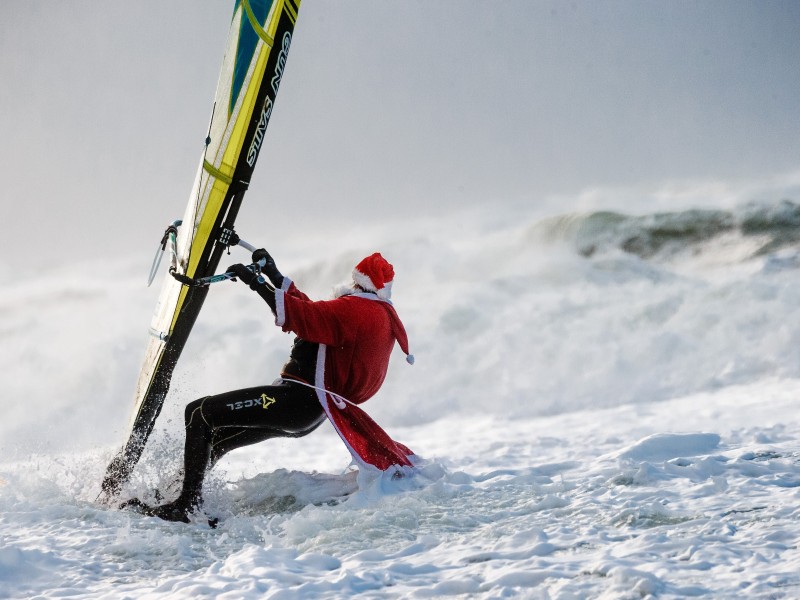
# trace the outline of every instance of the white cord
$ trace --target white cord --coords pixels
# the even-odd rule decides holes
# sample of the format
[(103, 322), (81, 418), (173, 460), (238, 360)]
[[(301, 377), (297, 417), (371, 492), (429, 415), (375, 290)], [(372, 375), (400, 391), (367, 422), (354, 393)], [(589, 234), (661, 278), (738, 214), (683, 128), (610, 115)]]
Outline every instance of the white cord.
[(333, 399), (338, 409), (345, 409), (347, 404), (357, 406), (355, 403), (340, 395), (323, 388), (300, 380), (281, 377), (281, 381), (297, 383), (324, 393), (330, 395)]

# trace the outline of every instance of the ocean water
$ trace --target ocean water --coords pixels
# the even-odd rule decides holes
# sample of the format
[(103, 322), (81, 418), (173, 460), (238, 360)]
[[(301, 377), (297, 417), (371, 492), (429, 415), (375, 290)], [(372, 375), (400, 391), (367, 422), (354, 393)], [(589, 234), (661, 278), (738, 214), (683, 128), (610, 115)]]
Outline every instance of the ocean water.
[[(328, 425), (302, 439), (271, 441), (232, 453), (208, 476), (205, 511), (220, 520), (213, 530), (201, 514), (190, 524), (175, 524), (101, 506), (96, 501), (104, 468), (125, 436), (133, 390), (157, 290), (144, 288), (150, 252), (107, 260), (82, 260), (10, 281), (0, 292), (0, 364), (4, 364), (0, 442), (0, 597), (163, 598), (390, 598), (443, 597), (496, 598), (800, 598), (800, 288), (800, 203), (748, 192), (736, 203), (674, 201), (675, 210), (647, 210), (647, 203), (605, 203), (580, 212), (538, 212), (521, 207), (466, 212), (457, 219), (422, 220), (355, 236), (323, 235), (301, 249), (284, 239), (270, 247), (281, 269), (313, 296), (326, 297), (365, 253), (380, 249), (395, 266), (394, 302), (407, 328), (416, 364), (408, 367), (398, 349), (383, 391), (363, 407), (392, 435), (425, 459), (416, 476), (402, 481), (371, 477), (349, 469), (349, 455)], [(152, 498), (155, 490), (172, 490), (182, 452), (182, 406), (198, 396), (273, 380), (285, 358), (292, 338), (273, 326), (267, 307), (239, 283), (215, 286), (186, 349), (156, 430), (124, 495)]]

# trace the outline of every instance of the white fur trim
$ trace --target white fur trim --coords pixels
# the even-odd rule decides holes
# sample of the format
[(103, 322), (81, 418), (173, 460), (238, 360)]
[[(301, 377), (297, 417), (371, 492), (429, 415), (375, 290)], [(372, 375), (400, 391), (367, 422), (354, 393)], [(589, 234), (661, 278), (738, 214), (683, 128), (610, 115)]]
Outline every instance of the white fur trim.
[(285, 294), (293, 282), (290, 278), (284, 277), (281, 288), (275, 290), (276, 308), (276, 315), (275, 324), (280, 327), (284, 326), (286, 322), (285, 301)]
[(384, 285), (384, 287), (376, 292), (381, 299), (388, 300), (391, 298), (392, 284), (393, 282), (390, 281)]
[(363, 273), (357, 269), (354, 269), (352, 274), (354, 282), (358, 285), (364, 289), (369, 291), (376, 292), (377, 290), (373, 282), (369, 276)]
[(351, 281), (352, 282), (343, 282), (334, 286), (332, 291), (332, 295), (333, 299), (339, 298), (343, 296), (351, 295), (356, 293), (355, 283)]
[[(350, 453), (353, 460), (361, 469), (365, 470), (370, 469), (377, 471), (379, 470), (374, 466), (365, 462), (352, 447), (337, 426), (330, 411), (334, 410), (329, 403), (328, 393), (325, 389), (325, 378), (326, 344), (319, 344), (315, 377), (315, 385), (317, 397), (331, 424)], [(336, 402), (335, 397), (331, 396), (334, 400), (334, 405), (335, 409), (341, 410), (346, 408), (346, 403), (341, 403), (345, 406), (339, 406)]]
[(372, 301), (377, 301), (386, 303), (390, 305), (394, 305), (391, 300), (379, 297), (378, 295), (372, 292), (363, 292), (359, 293), (354, 293), (349, 296), (352, 297), (364, 299)]
[(322, 403), (324, 409), (326, 407), (327, 402), (326, 400), (327, 396), (324, 388), (325, 384), (324, 380), (326, 355), (326, 344), (318, 344), (318, 350), (315, 374), (315, 381), (314, 381), (316, 388), (318, 397)]
[(357, 269), (354, 269), (352, 274), (354, 282), (355, 283), (367, 291), (375, 292), (382, 300), (389, 300), (391, 297), (392, 281), (386, 282), (383, 288), (377, 289), (370, 277)]

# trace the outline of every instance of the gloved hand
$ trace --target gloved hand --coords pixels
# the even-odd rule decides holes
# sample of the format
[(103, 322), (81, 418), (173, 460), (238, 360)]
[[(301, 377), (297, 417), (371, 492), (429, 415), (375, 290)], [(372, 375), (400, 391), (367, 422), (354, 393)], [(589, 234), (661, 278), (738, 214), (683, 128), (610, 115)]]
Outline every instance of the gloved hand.
[(234, 273), (235, 277), (231, 279), (234, 281), (238, 278), (246, 284), (252, 286), (258, 276), (244, 265), (239, 263), (229, 266), (226, 270), (226, 272)]
[[(266, 280), (261, 276), (255, 274), (242, 264), (234, 264), (227, 268), (227, 272), (233, 273), (236, 278), (240, 279), (261, 296), (270, 307), (273, 313), (277, 316), (277, 312), (275, 294), (275, 290), (270, 286), (266, 284)], [(231, 280), (235, 281), (235, 277)]]
[(281, 288), (284, 277), (280, 272), (270, 254), (265, 249), (261, 248), (254, 251), (252, 255), (252, 261), (255, 263), (262, 259), (265, 261), (265, 265), (261, 267), (261, 271), (265, 274), (275, 288)]

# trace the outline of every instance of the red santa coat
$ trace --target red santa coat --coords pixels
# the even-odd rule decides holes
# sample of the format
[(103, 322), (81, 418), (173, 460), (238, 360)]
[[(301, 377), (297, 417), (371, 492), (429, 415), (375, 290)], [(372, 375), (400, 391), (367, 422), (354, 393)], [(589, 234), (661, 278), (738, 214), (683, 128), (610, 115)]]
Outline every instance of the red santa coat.
[(315, 382), (318, 397), (327, 415), (357, 463), (384, 471), (394, 466), (412, 466), (410, 458), (414, 454), (405, 446), (393, 440), (362, 410), (356, 406), (371, 398), (380, 388), (386, 376), (389, 360), (395, 340), (408, 355), (407, 336), (404, 327), (390, 301), (378, 298), (375, 294), (353, 294), (326, 301), (312, 301), (287, 278), (280, 290), (276, 290), (276, 324), (308, 341), (319, 344)]

